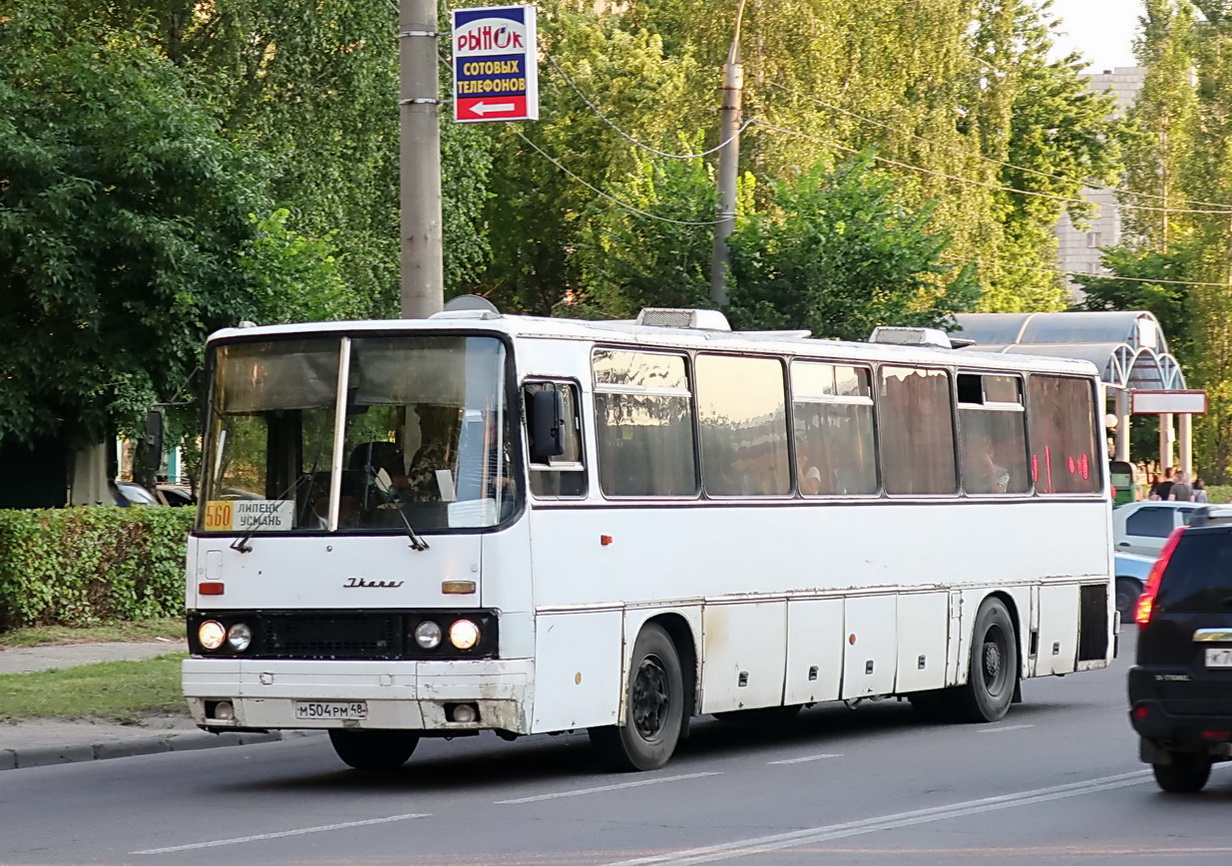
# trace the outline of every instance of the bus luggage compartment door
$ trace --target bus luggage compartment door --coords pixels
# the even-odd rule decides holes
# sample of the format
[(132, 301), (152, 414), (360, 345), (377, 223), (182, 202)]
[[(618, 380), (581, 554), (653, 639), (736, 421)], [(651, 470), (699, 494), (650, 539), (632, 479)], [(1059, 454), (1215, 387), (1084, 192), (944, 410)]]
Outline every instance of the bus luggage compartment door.
[(786, 600), (761, 602), (707, 602), (703, 612), (703, 628), (702, 713), (710, 713), (781, 705), (783, 696), (786, 638)]
[(897, 652), (896, 626), (897, 622), (897, 597), (890, 595), (845, 599), (844, 670), (841, 698), (846, 699), (891, 694), (895, 687)]

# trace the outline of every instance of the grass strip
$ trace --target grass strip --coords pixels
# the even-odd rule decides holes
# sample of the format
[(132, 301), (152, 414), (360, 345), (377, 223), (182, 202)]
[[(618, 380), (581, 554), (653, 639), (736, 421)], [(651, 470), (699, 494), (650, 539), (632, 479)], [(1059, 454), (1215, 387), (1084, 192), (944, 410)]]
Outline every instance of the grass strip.
[(171, 653), (151, 659), (138, 661), (117, 661), (30, 673), (0, 675), (0, 721), (53, 717), (94, 719), (129, 724), (135, 723), (143, 716), (154, 714), (187, 714), (187, 707), (181, 691), (180, 668), (186, 653)]
[(136, 641), (147, 641), (162, 637), (170, 638), (181, 642), (185, 641), (185, 621), (181, 617), (131, 621), (121, 621), (81, 627), (55, 626), (32, 627), (0, 632), (0, 647), (33, 646), (44, 644), (57, 644), (91, 642)]

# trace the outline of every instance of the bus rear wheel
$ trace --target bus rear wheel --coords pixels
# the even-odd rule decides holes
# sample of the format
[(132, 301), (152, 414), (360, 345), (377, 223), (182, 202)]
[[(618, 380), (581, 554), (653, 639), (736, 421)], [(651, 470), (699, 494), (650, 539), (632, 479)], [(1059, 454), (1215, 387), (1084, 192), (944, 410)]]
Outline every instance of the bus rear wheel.
[(665, 630), (657, 624), (651, 622), (643, 628), (635, 643), (626, 695), (626, 722), (621, 725), (589, 728), (589, 737), (606, 764), (619, 771), (646, 771), (663, 766), (671, 757), (679, 740), (684, 721), (684, 688), (680, 661), (675, 646)]
[(986, 598), (977, 612), (973, 633), (967, 684), (954, 690), (947, 690), (953, 717), (956, 721), (971, 722), (988, 722), (999, 721), (1007, 714), (1017, 685), (1018, 669), (1018, 646), (1011, 616), (1004, 603), (996, 598)]
[(361, 770), (391, 770), (400, 767), (408, 760), (418, 744), (419, 736), (413, 732), (392, 730), (371, 730), (329, 729), (329, 737), (337, 756), (350, 767)]

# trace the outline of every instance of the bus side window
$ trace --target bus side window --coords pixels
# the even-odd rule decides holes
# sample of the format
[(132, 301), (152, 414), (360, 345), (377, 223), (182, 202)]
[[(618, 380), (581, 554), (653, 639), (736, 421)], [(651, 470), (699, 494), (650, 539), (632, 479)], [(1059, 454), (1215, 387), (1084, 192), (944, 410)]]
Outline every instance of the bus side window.
[(1018, 376), (960, 372), (957, 376), (959, 439), (963, 488), (968, 494), (1019, 494), (1029, 492), (1031, 483), (1026, 451), (1025, 415), (1022, 382)]
[(1028, 410), (1031, 472), (1038, 494), (1097, 493), (1103, 489), (1102, 466), (1098, 458), (1098, 436), (1102, 435), (1094, 390), (1091, 382), (1081, 378), (1035, 373), (1028, 380)]
[[(529, 424), (531, 417), (530, 407), (534, 394), (541, 391), (554, 389), (562, 396), (565, 422), (562, 440), (562, 454), (548, 458), (546, 463), (529, 462), (530, 488), (533, 495), (540, 498), (568, 498), (585, 496), (587, 490), (577, 384), (562, 382), (532, 382), (524, 385), (523, 396), (526, 406), (524, 416)], [(528, 443), (533, 432), (529, 429), (525, 431)]]

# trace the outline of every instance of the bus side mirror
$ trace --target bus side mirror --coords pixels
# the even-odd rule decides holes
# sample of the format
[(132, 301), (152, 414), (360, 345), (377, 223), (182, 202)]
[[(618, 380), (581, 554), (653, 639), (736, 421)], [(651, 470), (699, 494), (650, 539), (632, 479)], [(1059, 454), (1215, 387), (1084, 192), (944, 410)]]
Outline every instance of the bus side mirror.
[(563, 395), (553, 387), (534, 392), (531, 399), (529, 451), (531, 462), (541, 464), (549, 463), (551, 457), (559, 456), (564, 453), (565, 424)]
[(156, 473), (161, 465), (164, 440), (164, 418), (162, 412), (157, 410), (152, 410), (147, 413), (145, 430), (143, 441), (144, 446), (143, 465), (151, 473)]

